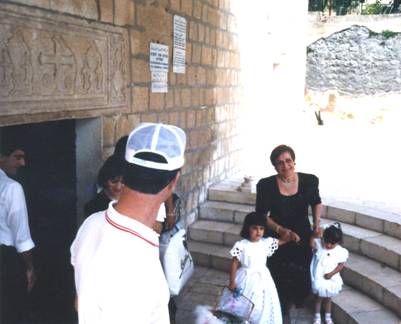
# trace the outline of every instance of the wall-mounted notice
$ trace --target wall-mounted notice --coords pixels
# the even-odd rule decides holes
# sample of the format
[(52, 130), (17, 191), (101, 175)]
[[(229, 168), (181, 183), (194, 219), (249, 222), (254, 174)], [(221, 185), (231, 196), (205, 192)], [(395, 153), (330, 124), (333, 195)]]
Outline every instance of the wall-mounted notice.
[(185, 63), (186, 41), (186, 35), (187, 23), (185, 18), (177, 15), (174, 15), (174, 25), (173, 29), (174, 35), (173, 59), (173, 73), (185, 73)]
[(168, 59), (169, 55), (168, 50), (168, 46), (160, 44), (154, 43), (150, 43), (150, 50), (149, 61), (151, 73), (151, 79), (152, 83), (151, 90), (152, 93), (163, 93), (168, 92), (168, 75), (169, 63)]
[(151, 92), (154, 93), (167, 93), (168, 91), (168, 73), (167, 73), (163, 71), (151, 71), (151, 77), (152, 81)]
[(168, 47), (169, 46), (160, 44), (154, 43), (150, 43), (150, 70), (153, 71), (163, 71), (168, 72)]

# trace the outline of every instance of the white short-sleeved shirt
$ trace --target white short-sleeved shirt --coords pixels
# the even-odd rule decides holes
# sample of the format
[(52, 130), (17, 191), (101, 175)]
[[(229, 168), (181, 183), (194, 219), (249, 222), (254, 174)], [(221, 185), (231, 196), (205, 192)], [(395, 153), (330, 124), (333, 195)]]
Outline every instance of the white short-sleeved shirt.
[(32, 240), (30, 232), (25, 197), (23, 189), (19, 183), (8, 177), (2, 169), (0, 169), (0, 245), (12, 246), (15, 247), (18, 253), (29, 251), (35, 246)]
[(158, 234), (148, 227), (137, 221), (118, 213), (113, 207), (112, 201), (107, 210), (93, 214), (83, 223), (71, 247), (71, 262), (74, 267), (76, 288), (78, 297), (79, 324), (141, 323), (152, 324), (169, 324), (168, 304), (169, 298), (169, 292), (159, 259)]

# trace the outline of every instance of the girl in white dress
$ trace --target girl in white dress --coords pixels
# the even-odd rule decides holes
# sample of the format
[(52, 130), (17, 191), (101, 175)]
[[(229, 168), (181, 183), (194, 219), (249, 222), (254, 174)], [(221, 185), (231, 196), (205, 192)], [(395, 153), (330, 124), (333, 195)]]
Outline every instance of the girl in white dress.
[(271, 237), (266, 238), (266, 216), (260, 213), (252, 212), (246, 216), (240, 235), (245, 239), (236, 242), (230, 252), (232, 258), (230, 272), (229, 289), (233, 291), (238, 291), (251, 300), (254, 304), (254, 308), (250, 316), (250, 323), (273, 324), (282, 324), (282, 314), (279, 300), (275, 285), (270, 273), (266, 265), (266, 258), (271, 256), (280, 245), (287, 242)]
[(321, 324), (321, 316), (320, 314), (322, 301), (324, 302), (325, 318), (325, 324), (333, 324), (333, 321), (331, 317), (331, 297), (335, 296), (341, 291), (343, 283), (340, 273), (349, 254), (347, 250), (339, 245), (342, 241), (343, 234), (339, 223), (335, 223), (325, 227), (322, 238), (318, 237), (312, 238), (311, 243), (314, 253), (311, 264), (311, 269), (312, 291), (316, 296), (315, 309), (315, 315), (313, 324)]

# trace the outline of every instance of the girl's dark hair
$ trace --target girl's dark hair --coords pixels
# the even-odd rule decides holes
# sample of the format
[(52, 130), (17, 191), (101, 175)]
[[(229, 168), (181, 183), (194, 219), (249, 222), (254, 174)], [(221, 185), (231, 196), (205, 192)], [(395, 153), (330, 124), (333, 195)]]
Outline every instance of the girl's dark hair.
[(333, 244), (342, 243), (343, 239), (343, 235), (340, 223), (338, 223), (336, 222), (324, 230), (323, 235), (323, 239), (325, 243), (329, 243)]
[(98, 185), (102, 187), (103, 188), (105, 188), (107, 181), (123, 175), (124, 164), (122, 159), (118, 156), (114, 155), (112, 155), (105, 161), (98, 174)]
[(293, 149), (290, 146), (282, 144), (273, 149), (270, 156), (270, 160), (273, 166), (276, 166), (276, 163), (278, 158), (282, 153), (287, 152), (291, 155), (292, 160), (295, 162), (295, 153)]
[(263, 226), (264, 228), (264, 233), (263, 237), (267, 237), (267, 222), (266, 215), (259, 212), (252, 212), (248, 214), (247, 214), (244, 221), (243, 226), (240, 233), (240, 236), (246, 239), (250, 239), (250, 226), (254, 225), (259, 226)]

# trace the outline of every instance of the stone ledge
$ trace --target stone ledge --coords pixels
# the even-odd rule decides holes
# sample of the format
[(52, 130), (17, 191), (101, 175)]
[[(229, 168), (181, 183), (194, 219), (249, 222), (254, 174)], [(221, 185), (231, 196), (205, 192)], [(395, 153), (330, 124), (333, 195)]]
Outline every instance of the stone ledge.
[[(374, 208), (336, 200), (331, 198), (323, 198), (324, 209), (323, 216), (336, 221), (357, 225), (361, 227), (388, 235), (396, 238), (401, 239), (401, 216), (395, 212), (383, 211)], [(208, 193), (208, 197), (209, 201), (226, 203), (251, 205), (254, 206), (256, 201), (256, 193), (254, 189), (250, 192), (241, 192), (236, 190), (242, 182), (242, 178), (232, 178), (224, 181), (209, 188)]]
[(333, 305), (332, 311), (335, 322), (343, 324), (352, 324), (356, 323), (373, 324), (383, 323), (390, 324), (399, 324), (400, 320), (398, 317), (387, 309), (370, 298), (351, 288), (345, 286), (342, 292), (337, 296), (332, 299)]
[(379, 303), (389, 308), (399, 316), (401, 316), (401, 308), (397, 306), (401, 304), (400, 294), (394, 294), (394, 291), (401, 286), (401, 276), (400, 272), (396, 271), (377, 262), (350, 252), (349, 260), (347, 261), (344, 269), (342, 275), (344, 282), (362, 292)]

